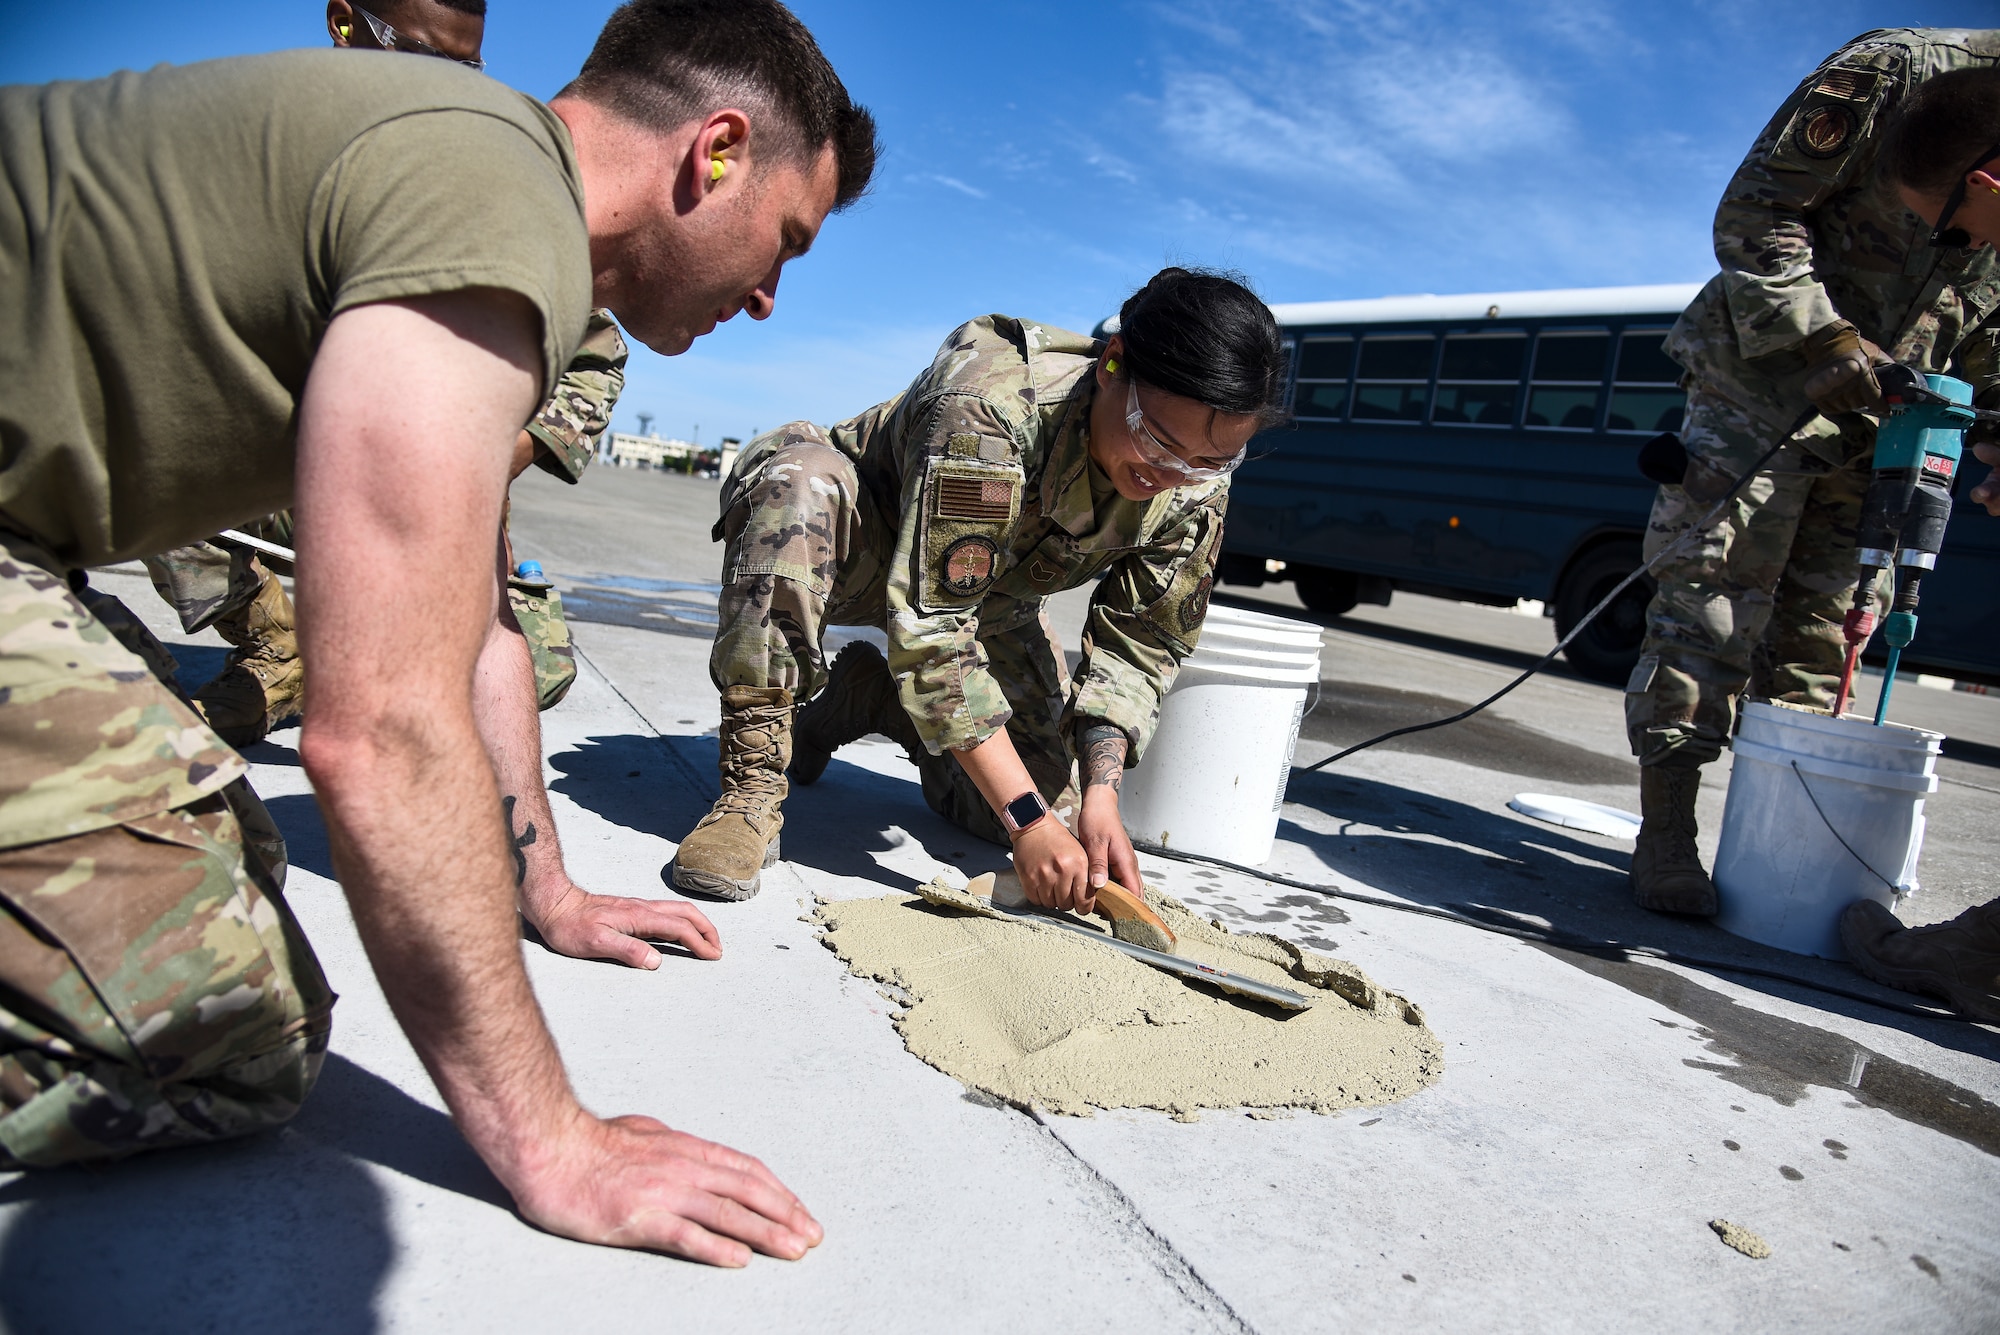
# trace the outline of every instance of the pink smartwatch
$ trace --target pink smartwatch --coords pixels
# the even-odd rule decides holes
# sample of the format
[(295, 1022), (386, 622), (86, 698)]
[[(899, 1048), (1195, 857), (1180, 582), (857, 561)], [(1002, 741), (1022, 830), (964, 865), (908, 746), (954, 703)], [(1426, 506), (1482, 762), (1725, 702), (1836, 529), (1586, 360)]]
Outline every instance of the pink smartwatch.
[(1010, 834), (1017, 835), (1049, 816), (1051, 808), (1038, 791), (1030, 790), (1004, 804), (999, 812), (1002, 822)]

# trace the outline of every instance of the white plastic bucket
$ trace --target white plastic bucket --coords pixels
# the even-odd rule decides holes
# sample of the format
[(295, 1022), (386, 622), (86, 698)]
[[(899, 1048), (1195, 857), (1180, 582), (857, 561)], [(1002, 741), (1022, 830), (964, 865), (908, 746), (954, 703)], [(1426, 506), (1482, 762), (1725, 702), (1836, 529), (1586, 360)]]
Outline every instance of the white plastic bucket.
[(1159, 725), (1143, 759), (1123, 779), (1120, 807), (1127, 830), (1135, 839), (1248, 865), (1260, 864), (1269, 857), (1307, 699), (1319, 681), (1320, 627), (1286, 618), (1210, 605), (1198, 648), (1185, 662), (1162, 707)]
[(1721, 901), (1717, 924), (1737, 935), (1785, 950), (1828, 958), (1846, 958), (1836, 927), (1841, 912), (1856, 899), (1872, 899), (1888, 907), (1917, 888), (1916, 871), (1924, 830), (1924, 797), (1939, 787), (1934, 768), (1943, 734), (1849, 715), (1839, 718), (1766, 703), (1749, 703), (1743, 709), (1714, 874)]

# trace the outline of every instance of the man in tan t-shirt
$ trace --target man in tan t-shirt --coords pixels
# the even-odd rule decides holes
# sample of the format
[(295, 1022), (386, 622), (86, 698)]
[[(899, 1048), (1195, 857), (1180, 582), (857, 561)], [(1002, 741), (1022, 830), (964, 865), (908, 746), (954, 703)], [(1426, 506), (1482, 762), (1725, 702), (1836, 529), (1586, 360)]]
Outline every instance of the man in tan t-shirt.
[(615, 12), (579, 78), (547, 107), (444, 60), (304, 51), (0, 92), (0, 924), (0, 1167), (58, 1164), (236, 1135), (286, 1120), (310, 1088), (326, 1049), (332, 995), (282, 897), (282, 850), (233, 753), (144, 664), (144, 640), (78, 578), (79, 569), (157, 552), (298, 502), (300, 643), (315, 666), (315, 701), (300, 742), (344, 889), (383, 990), (464, 1133), (532, 1221), (561, 1235), (742, 1265), (751, 1249), (796, 1258), (821, 1236), (805, 1208), (757, 1161), (638, 1117), (600, 1119), (578, 1105), (529, 988), (518, 945), (517, 909), (564, 951), (597, 955), (641, 930), (716, 956), (714, 931), (690, 908), (662, 930), (644, 902), (587, 894), (564, 874), (545, 795), (527, 649), (500, 624), (500, 512), (522, 427), (574, 352), (593, 304), (610, 308), (630, 335), (671, 356), (733, 314), (769, 315), (783, 263), (807, 249), (827, 213), (860, 195), (874, 167), (874, 131), (796, 18), (773, 0), (698, 0)]

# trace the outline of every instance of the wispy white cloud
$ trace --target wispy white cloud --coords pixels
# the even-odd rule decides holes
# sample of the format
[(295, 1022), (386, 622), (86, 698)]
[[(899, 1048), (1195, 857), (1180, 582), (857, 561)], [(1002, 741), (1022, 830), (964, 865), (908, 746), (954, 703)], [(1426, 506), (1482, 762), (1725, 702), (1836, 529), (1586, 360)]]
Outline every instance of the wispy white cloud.
[(928, 173), (922, 179), (934, 182), (978, 200), (984, 200), (989, 197), (988, 192), (973, 186), (956, 177), (939, 173)]

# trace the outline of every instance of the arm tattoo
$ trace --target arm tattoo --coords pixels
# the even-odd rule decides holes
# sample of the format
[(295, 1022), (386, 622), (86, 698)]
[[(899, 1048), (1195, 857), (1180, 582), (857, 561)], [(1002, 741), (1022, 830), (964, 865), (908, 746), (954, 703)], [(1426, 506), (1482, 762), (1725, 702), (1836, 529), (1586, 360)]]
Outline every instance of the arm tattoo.
[(513, 813), (517, 798), (509, 795), (502, 798), (503, 815), (510, 837), (516, 872), (517, 889), (524, 884), (527, 867), (527, 861), (522, 850), (538, 841), (536, 826), (531, 822), (526, 822), (523, 831), (517, 835), (513, 832)]
[(1098, 722), (1085, 724), (1077, 729), (1084, 789), (1106, 784), (1116, 793), (1120, 791), (1129, 742), (1124, 731), (1114, 725)]

